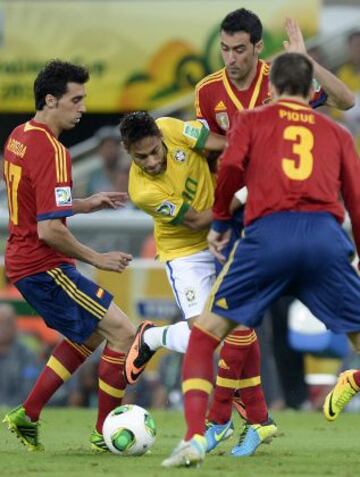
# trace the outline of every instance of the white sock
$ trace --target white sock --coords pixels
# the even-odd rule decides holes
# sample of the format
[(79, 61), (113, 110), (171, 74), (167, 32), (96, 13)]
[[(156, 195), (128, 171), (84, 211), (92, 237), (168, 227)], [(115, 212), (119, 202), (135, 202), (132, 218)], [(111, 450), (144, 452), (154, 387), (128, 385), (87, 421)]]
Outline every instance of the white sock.
[(144, 332), (144, 342), (149, 346), (152, 351), (154, 351), (161, 347), (174, 351), (185, 353), (188, 344), (190, 333), (190, 329), (186, 321), (182, 321), (172, 325), (150, 328)]
[(147, 329), (144, 333), (144, 342), (149, 346), (152, 351), (154, 351), (161, 347), (163, 347), (163, 335), (166, 331), (168, 327), (169, 326), (154, 326), (154, 327)]
[(168, 349), (182, 353), (185, 353), (187, 348), (190, 336), (191, 331), (188, 325), (187, 321), (181, 321), (167, 327), (167, 330), (164, 334), (163, 339), (163, 346)]

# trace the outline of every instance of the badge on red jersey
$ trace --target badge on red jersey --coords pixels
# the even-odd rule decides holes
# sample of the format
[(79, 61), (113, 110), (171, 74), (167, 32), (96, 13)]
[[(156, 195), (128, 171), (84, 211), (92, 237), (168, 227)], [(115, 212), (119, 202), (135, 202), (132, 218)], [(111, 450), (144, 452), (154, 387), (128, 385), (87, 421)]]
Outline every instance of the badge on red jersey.
[(226, 131), (229, 129), (229, 118), (227, 113), (225, 112), (221, 112), (215, 114), (216, 121), (220, 128)]
[(63, 187), (55, 187), (55, 194), (56, 204), (58, 207), (65, 206), (71, 206), (72, 204), (72, 196), (71, 189), (68, 185)]

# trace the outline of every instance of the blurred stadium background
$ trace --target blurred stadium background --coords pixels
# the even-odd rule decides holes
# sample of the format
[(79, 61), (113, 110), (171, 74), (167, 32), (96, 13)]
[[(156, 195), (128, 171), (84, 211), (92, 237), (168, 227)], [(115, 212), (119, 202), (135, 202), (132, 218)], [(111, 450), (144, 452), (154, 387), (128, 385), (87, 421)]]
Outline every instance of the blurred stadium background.
[[(360, 146), (360, 1), (308, 0), (245, 0), (241, 2), (230, 0), (61, 0), (2, 0), (0, 6), (0, 149), (14, 126), (29, 119), (33, 115), (32, 82), (42, 64), (55, 57), (85, 64), (90, 67), (92, 77), (88, 85), (87, 114), (76, 128), (61, 138), (72, 154), (75, 198), (106, 188), (126, 190), (129, 159), (121, 148), (116, 126), (124, 112), (141, 109), (149, 110), (156, 116), (170, 115), (185, 118), (194, 118), (193, 99), (194, 85), (204, 76), (222, 66), (218, 42), (218, 24), (228, 12), (243, 6), (257, 12), (263, 23), (266, 48), (262, 58), (269, 58), (280, 50), (285, 36), (282, 23), (287, 15), (299, 20), (309, 50), (319, 62), (339, 75), (357, 93), (357, 105), (346, 114), (325, 110), (352, 130)], [(130, 204), (120, 211), (99, 212), (91, 216), (76, 216), (69, 221), (71, 229), (82, 242), (103, 251), (115, 248), (132, 253), (135, 258), (130, 269), (121, 275), (102, 272), (82, 266), (83, 272), (93, 277), (114, 294), (117, 302), (133, 320), (151, 319), (159, 323), (165, 323), (179, 318), (163, 267), (155, 260), (151, 219)], [(12, 304), (16, 314), (16, 328), (0, 314), (0, 405), (11, 406), (20, 402), (36, 377), (51, 348), (58, 338), (57, 333), (46, 329), (41, 320), (6, 280), (3, 259), (7, 230), (6, 192), (2, 180), (0, 186), (0, 303)], [(306, 395), (294, 396), (293, 403), (285, 399), (280, 370), (275, 366), (271, 326), (266, 322), (259, 332), (263, 351), (263, 380), (269, 406), (277, 410), (285, 407), (318, 409), (324, 394), (345, 362), (347, 367), (360, 367), (356, 357), (342, 343), (332, 347), (328, 334), (323, 349), (309, 349), (302, 344), (297, 350), (305, 361)], [(179, 381), (181, 356), (164, 352), (157, 355), (137, 388), (129, 390), (127, 399), (145, 406), (178, 408), (181, 404)], [(96, 403), (96, 358), (84, 366), (70, 383), (56, 395), (53, 404), (95, 407)], [(313, 322), (296, 303), (290, 310), (290, 334), (305, 333), (305, 337), (320, 336), (325, 339), (324, 331)], [(9, 374), (8, 360), (14, 346), (20, 346), (26, 355)], [(360, 401), (353, 400), (350, 411), (360, 410)], [(349, 37), (357, 31), (357, 43), (349, 45)], [(7, 377), (17, 385), (9, 386)]]

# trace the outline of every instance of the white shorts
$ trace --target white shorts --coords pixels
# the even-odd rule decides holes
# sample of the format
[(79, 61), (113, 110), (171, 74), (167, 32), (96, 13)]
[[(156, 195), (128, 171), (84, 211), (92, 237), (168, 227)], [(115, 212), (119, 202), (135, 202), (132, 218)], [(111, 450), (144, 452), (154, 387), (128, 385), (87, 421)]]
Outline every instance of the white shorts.
[(183, 313), (186, 320), (200, 315), (203, 310), (213, 284), (215, 280), (215, 265), (213, 255), (207, 250), (185, 257), (176, 259), (166, 262), (166, 269), (169, 281), (175, 297), (177, 304)]

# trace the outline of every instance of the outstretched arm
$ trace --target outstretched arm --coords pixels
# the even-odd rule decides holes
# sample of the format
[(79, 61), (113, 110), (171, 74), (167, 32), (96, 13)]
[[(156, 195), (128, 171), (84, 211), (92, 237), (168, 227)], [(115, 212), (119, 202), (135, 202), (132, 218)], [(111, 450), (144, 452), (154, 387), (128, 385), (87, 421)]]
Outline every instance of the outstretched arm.
[(58, 219), (46, 220), (38, 222), (37, 228), (39, 239), (43, 241), (49, 246), (65, 255), (79, 260), (92, 265), (99, 269), (107, 270), (117, 272), (121, 272), (125, 270), (132, 259), (132, 255), (117, 251), (112, 251), (104, 253), (99, 253), (83, 244), (76, 239), (65, 225)]
[(73, 205), (72, 209), (74, 215), (81, 213), (89, 213), (104, 209), (115, 209), (121, 207), (125, 204), (128, 199), (128, 194), (123, 192), (100, 192), (84, 199), (73, 199)]
[(347, 110), (354, 106), (355, 102), (355, 98), (353, 94), (350, 90), (344, 83), (328, 70), (315, 61), (312, 57), (308, 55), (305, 45), (304, 39), (300, 28), (296, 20), (291, 18), (286, 18), (285, 25), (285, 29), (288, 36), (288, 41), (284, 41), (283, 45), (286, 51), (291, 52), (300, 53), (306, 55), (313, 65), (314, 69), (314, 77), (317, 79), (328, 96), (326, 104), (330, 106), (335, 107), (341, 110)]

